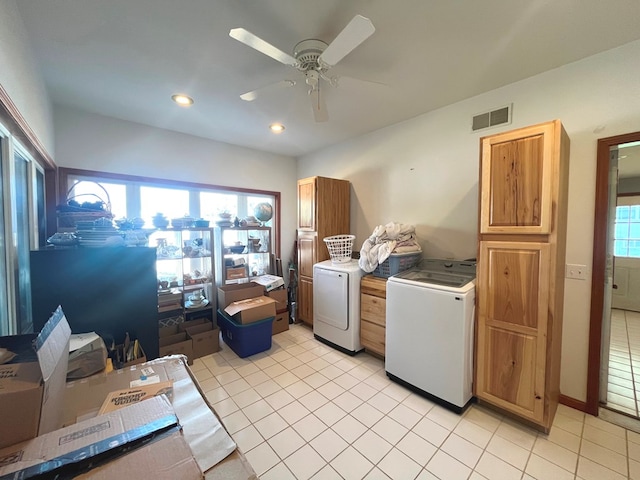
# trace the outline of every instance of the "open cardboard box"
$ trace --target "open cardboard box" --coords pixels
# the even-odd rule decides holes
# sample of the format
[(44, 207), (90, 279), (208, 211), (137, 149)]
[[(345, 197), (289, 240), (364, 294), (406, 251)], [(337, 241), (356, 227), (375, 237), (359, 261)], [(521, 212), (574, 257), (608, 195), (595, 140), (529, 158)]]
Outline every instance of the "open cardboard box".
[[(242, 480), (257, 480), (255, 473), (235, 444), (206, 399), (186, 363), (183, 355), (156, 359), (143, 364), (108, 374), (100, 374), (84, 379), (68, 383), (66, 391), (63, 411), (65, 425), (72, 425), (76, 422), (95, 417), (107, 396), (113, 391), (140, 386), (152, 382), (173, 381), (173, 407), (181, 425), (183, 435), (197, 464), (207, 480), (237, 479)], [(143, 464), (153, 466), (153, 457), (146, 455)], [(148, 470), (136, 478), (151, 478)], [(178, 475), (166, 477), (155, 476), (152, 478), (184, 478)]]
[(71, 330), (60, 306), (58, 307), (39, 334), (30, 334), (0, 337), (0, 348), (4, 348), (17, 354), (10, 362), (0, 366), (0, 442), (0, 448), (50, 432), (62, 426), (62, 408), (69, 357), (69, 341)]
[[(42, 475), (48, 478), (72, 478), (81, 473), (90, 472), (95, 464), (106, 463), (117, 463), (124, 454), (157, 438), (161, 438), (166, 431), (179, 435), (179, 426), (178, 419), (166, 396), (155, 396), (143, 402), (133, 404), (119, 410), (100, 415), (5, 448), (0, 451), (0, 476), (9, 475), (13, 478), (29, 478)], [(189, 449), (182, 448), (178, 464), (186, 464), (188, 468), (173, 473), (187, 474), (173, 478), (201, 479), (202, 475)], [(157, 469), (144, 471), (140, 465), (129, 473), (128, 477), (143, 478)], [(172, 443), (179, 442), (179, 437), (170, 436)]]
[(224, 310), (237, 324), (247, 324), (259, 321), (271, 317), (275, 317), (276, 313), (276, 301), (272, 298), (264, 296), (257, 296), (259, 297), (250, 298), (234, 302), (226, 306)]
[(263, 295), (264, 291), (264, 287), (252, 282), (243, 284), (225, 285), (218, 287), (218, 308), (223, 309), (231, 303), (241, 300), (257, 297)]

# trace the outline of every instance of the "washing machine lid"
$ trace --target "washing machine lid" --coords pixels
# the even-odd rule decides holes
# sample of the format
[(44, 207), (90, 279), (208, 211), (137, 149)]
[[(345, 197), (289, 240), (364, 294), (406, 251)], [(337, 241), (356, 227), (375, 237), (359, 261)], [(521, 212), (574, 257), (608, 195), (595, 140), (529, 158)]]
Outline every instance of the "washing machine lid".
[(457, 261), (442, 259), (423, 259), (418, 266), (395, 275), (396, 278), (414, 282), (458, 288), (462, 287), (475, 279), (476, 273), (476, 266), (475, 262), (465, 261)]

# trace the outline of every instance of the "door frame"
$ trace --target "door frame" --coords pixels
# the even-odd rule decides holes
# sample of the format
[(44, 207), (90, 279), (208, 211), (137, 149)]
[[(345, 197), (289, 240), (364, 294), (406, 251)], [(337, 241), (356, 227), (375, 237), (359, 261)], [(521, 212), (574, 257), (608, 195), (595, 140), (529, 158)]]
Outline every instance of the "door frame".
[(631, 142), (640, 141), (640, 132), (636, 132), (604, 138), (598, 140), (597, 149), (597, 158), (593, 250), (591, 299), (587, 383), (586, 412), (598, 417), (602, 337), (602, 322), (604, 302), (604, 291), (607, 238), (607, 222), (608, 212), (610, 147), (617, 145)]

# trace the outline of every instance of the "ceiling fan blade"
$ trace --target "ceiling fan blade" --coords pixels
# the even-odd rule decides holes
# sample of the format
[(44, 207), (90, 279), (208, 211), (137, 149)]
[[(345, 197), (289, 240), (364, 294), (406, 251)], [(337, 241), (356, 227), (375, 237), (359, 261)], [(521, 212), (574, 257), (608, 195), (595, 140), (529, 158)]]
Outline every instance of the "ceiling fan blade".
[(296, 66), (296, 59), (290, 55), (282, 51), (243, 28), (235, 28), (230, 30), (229, 36), (284, 64), (292, 66)]
[(260, 88), (240, 95), (240, 98), (245, 101), (252, 101), (259, 97), (267, 92), (278, 89), (284, 87), (290, 87), (295, 86), (296, 82), (292, 80), (282, 80), (282, 81), (269, 85)]
[(357, 14), (329, 45), (320, 56), (318, 60), (322, 63), (331, 66), (336, 64), (365, 40), (374, 33), (375, 28), (369, 19)]
[(314, 114), (314, 118), (316, 122), (324, 122), (328, 121), (328, 114), (324, 100), (324, 97), (320, 95), (320, 90), (317, 88), (313, 88), (309, 93), (312, 109)]

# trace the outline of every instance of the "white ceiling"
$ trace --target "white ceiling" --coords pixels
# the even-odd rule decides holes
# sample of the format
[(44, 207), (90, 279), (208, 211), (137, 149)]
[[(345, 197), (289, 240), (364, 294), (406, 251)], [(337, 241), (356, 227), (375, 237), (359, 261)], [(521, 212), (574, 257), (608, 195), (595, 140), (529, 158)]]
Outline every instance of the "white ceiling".
[[(298, 156), (415, 116), (640, 38), (640, 3), (636, 0), (347, 0), (17, 0), (18, 5), (53, 103), (265, 151)], [(229, 29), (241, 26), (289, 54), (297, 42), (310, 37), (330, 43), (357, 13), (371, 19), (377, 31), (334, 67), (331, 73), (343, 76), (337, 88), (325, 87), (324, 91), (330, 120), (324, 124), (314, 122), (302, 74), (228, 37)], [(271, 92), (250, 103), (241, 100), (238, 95), (286, 79), (295, 80), (297, 85)], [(188, 109), (176, 107), (169, 97), (179, 91), (193, 96), (196, 104)], [(267, 125), (275, 121), (285, 123), (287, 130), (278, 136), (269, 133)]]

